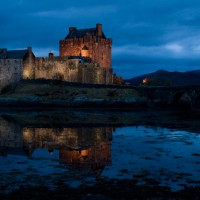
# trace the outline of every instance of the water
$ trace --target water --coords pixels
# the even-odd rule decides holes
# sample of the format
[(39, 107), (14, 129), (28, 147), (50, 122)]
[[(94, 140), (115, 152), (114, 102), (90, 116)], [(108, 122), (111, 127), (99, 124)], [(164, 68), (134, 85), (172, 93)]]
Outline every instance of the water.
[[(161, 186), (166, 186), (170, 188), (174, 191), (193, 186), (200, 186), (200, 140), (199, 127), (194, 122), (189, 120), (185, 121), (168, 117), (173, 115), (158, 114), (159, 118), (159, 123), (156, 117), (152, 121), (152, 113), (105, 113), (91, 112), (87, 113), (83, 112), (57, 113), (39, 113), (27, 112), (25, 113), (3, 113), (0, 118), (0, 189), (4, 192), (8, 192), (13, 190), (30, 186), (47, 186), (52, 189), (68, 186), (76, 188), (82, 185), (93, 185), (97, 180), (106, 179), (127, 179), (132, 180), (134, 184), (138, 185)], [(151, 118), (147, 117), (149, 114)]]

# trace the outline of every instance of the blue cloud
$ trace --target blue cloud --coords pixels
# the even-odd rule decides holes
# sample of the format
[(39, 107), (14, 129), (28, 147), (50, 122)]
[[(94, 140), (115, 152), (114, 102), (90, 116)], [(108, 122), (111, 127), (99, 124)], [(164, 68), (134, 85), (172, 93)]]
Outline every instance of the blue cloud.
[(81, 2), (78, 0), (71, 1), (61, 0), (54, 1), (44, 0), (9, 0), (1, 3), (0, 12), (0, 41), (1, 47), (13, 49), (24, 48), (31, 45), (36, 55), (46, 56), (51, 49), (57, 54), (58, 52), (58, 41), (64, 38), (67, 34), (69, 26), (75, 26), (79, 28), (94, 27), (96, 23), (102, 23), (104, 33), (113, 39), (113, 63), (114, 71), (125, 78), (160, 69), (184, 71), (200, 68), (200, 28), (199, 24), (200, 18), (200, 0), (152, 0), (154, 1), (144, 0), (136, 1), (128, 0), (106, 1), (108, 0), (96, 1), (86, 0)]

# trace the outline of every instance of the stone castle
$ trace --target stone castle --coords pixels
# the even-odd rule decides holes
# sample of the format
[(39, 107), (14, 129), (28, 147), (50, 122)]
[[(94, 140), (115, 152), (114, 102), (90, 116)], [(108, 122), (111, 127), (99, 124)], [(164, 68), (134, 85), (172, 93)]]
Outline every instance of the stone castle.
[(23, 156), (27, 156), (31, 159), (34, 151), (41, 148), (45, 149), (51, 153), (55, 150), (59, 151), (59, 161), (68, 166), (73, 168), (82, 169), (86, 171), (100, 171), (107, 165), (111, 164), (111, 146), (112, 136), (114, 129), (113, 127), (72, 127), (52, 128), (51, 125), (48, 127), (30, 127), (25, 127), (21, 124), (14, 123), (13, 121), (9, 121), (0, 116), (0, 156), (18, 155)]
[(60, 56), (55, 56), (51, 51), (48, 57), (36, 57), (32, 51), (32, 47), (29, 47), (25, 50), (14, 50), (0, 49), (0, 90), (6, 86), (17, 82), (22, 79), (54, 79), (72, 82), (86, 83), (99, 84), (113, 84), (113, 72), (112, 68), (111, 59), (112, 39), (108, 39), (103, 32), (101, 24), (97, 24), (95, 28), (82, 29), (78, 29), (74, 27), (69, 27), (69, 32), (65, 39), (60, 41)]

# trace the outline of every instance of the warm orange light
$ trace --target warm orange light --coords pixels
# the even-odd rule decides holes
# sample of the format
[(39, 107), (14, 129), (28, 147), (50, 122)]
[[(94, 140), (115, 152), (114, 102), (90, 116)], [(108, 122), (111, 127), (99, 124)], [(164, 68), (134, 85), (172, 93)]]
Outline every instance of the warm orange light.
[(85, 157), (88, 156), (88, 150), (81, 150), (81, 156)]
[(24, 70), (23, 73), (23, 77), (24, 79), (29, 78), (30, 74), (30, 71), (28, 70)]
[(84, 57), (88, 57), (88, 50), (82, 50), (81, 53), (82, 56)]
[(144, 79), (143, 80), (143, 84), (147, 84), (148, 83), (148, 79), (146, 78)]

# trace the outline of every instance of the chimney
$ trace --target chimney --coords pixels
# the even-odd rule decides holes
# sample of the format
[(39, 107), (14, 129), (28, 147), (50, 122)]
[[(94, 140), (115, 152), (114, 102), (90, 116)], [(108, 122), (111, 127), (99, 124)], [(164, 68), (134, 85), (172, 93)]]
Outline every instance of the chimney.
[(102, 24), (96, 24), (97, 34), (97, 36), (100, 36), (101, 38), (102, 34)]
[(75, 31), (76, 29), (76, 27), (69, 27), (69, 33), (71, 33)]
[(3, 58), (6, 58), (7, 56), (7, 49), (2, 49)]
[(54, 56), (53, 52), (51, 51), (50, 50), (49, 57), (49, 58), (53, 58)]
[(27, 47), (29, 55), (33, 54), (32, 53), (32, 47), (28, 47), (28, 49)]

